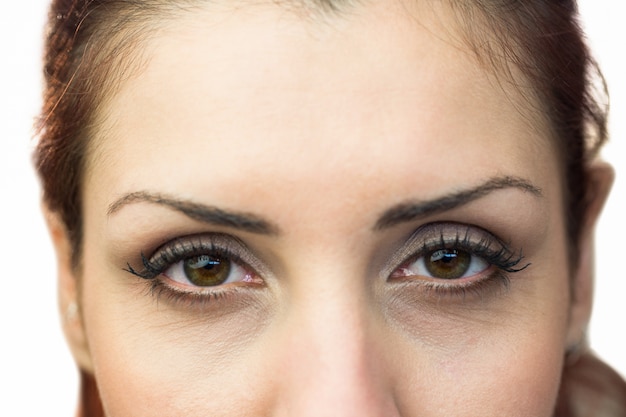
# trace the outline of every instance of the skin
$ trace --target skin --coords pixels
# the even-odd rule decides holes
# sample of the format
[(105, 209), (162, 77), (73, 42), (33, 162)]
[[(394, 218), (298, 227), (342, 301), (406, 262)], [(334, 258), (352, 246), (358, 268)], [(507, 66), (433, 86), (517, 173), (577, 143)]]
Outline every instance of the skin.
[[(177, 18), (148, 40), (140, 72), (108, 99), (98, 116), (84, 188), (84, 255), (79, 272), (70, 268), (67, 241), (52, 214), (51, 229), (59, 253), (62, 305), (75, 300), (81, 305), (79, 320), (65, 326), (78, 365), (96, 375), (107, 416), (125, 416), (552, 416), (566, 349), (579, 341), (589, 315), (589, 268), (573, 273), (568, 267), (562, 200), (562, 180), (546, 120), (525, 110), (527, 102), (464, 48), (449, 12), (429, 6), (410, 11), (392, 2), (357, 7), (340, 17), (306, 19), (274, 5), (204, 11)], [(398, 254), (414, 232), (424, 225), (442, 222), (467, 225), (498, 237), (529, 266), (508, 276), (508, 286), (496, 280), (459, 295), (459, 282), (436, 282), (450, 287), (448, 293), (432, 290), (433, 279), (421, 275), (392, 279), (406, 259)], [(159, 277), (162, 282), (186, 291), (220, 292), (220, 297), (179, 300), (150, 289), (152, 282), (130, 274), (126, 268), (141, 269), (141, 258), (175, 238), (213, 233), (237, 237), (250, 249), (253, 280), (200, 290)], [(375, 227), (382, 214), (398, 204), (428, 201), (482, 185), (495, 178), (521, 178), (537, 191), (507, 185), (456, 207), (403, 221), (386, 228)], [(272, 224), (271, 233), (258, 233), (200, 221), (158, 202), (123, 197), (139, 192), (250, 215)], [(497, 268), (492, 266), (469, 278), (481, 282)], [(569, 298), (571, 280), (577, 282), (575, 303)], [(590, 245), (583, 244), (583, 258), (587, 259)]]

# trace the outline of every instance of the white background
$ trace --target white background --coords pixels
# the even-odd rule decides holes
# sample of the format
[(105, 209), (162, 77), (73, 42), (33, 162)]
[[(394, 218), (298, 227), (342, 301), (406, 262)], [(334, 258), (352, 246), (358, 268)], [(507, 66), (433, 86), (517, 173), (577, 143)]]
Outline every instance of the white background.
[[(48, 0), (4, 1), (0, 21), (0, 193), (1, 198), (0, 241), (1, 267), (0, 300), (0, 412), (0, 416), (73, 415), (76, 400), (77, 378), (72, 361), (62, 338), (56, 306), (55, 266), (50, 245), (39, 211), (39, 189), (29, 160), (33, 144), (33, 120), (39, 108), (41, 34)], [(593, 349), (626, 376), (626, 253), (623, 248), (626, 237), (626, 69), (625, 51), (626, 35), (626, 2), (614, 0), (581, 0), (581, 10), (592, 47), (604, 70), (612, 95), (611, 143), (604, 150), (604, 157), (616, 167), (618, 179), (598, 230), (596, 299), (590, 334)]]

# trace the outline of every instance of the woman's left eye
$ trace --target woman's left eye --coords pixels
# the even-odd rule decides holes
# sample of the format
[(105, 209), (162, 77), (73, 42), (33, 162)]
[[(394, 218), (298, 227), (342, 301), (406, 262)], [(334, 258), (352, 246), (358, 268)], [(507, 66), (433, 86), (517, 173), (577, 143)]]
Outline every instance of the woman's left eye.
[(227, 257), (209, 254), (201, 254), (201, 255), (190, 257), (182, 260), (172, 265), (163, 272), (166, 277), (180, 284), (201, 287), (211, 287), (236, 282), (252, 282), (254, 278), (253, 274), (246, 270), (246, 268)]
[(427, 252), (409, 263), (404, 264), (392, 274), (392, 278), (397, 278), (418, 276), (446, 280), (450, 280), (468, 278), (487, 270), (492, 265), (484, 259), (465, 250), (453, 248), (439, 248)]

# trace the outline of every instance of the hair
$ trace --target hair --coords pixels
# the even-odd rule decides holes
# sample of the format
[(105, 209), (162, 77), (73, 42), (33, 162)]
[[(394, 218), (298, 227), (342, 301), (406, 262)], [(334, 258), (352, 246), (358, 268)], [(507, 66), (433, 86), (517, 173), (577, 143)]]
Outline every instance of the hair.
[[(90, 140), (97, 127), (96, 117), (99, 107), (115, 92), (115, 88), (141, 66), (141, 42), (158, 31), (159, 22), (166, 18), (188, 12), (204, 2), (200, 0), (54, 0), (50, 10), (44, 59), (45, 71), (44, 105), (39, 126), (39, 140), (34, 159), (43, 187), (43, 199), (48, 209), (58, 214), (64, 224), (72, 246), (74, 267), (80, 262), (82, 241), (82, 189)], [(482, 62), (509, 73), (515, 68), (530, 81), (533, 92), (519, 90), (531, 103), (539, 101), (542, 113), (546, 115), (553, 130), (563, 169), (566, 226), (570, 245), (570, 263), (576, 265), (578, 242), (586, 210), (590, 184), (586, 169), (607, 137), (606, 120), (608, 103), (602, 78), (586, 47), (578, 21), (575, 0), (447, 0), (458, 14), (460, 25), (470, 46)], [(300, 7), (315, 8), (318, 12), (338, 13), (351, 0), (318, 0), (313, 4), (306, 0), (296, 0)]]
[[(53, 0), (49, 14), (44, 57), (45, 84), (43, 109), (39, 124), (39, 141), (33, 158), (43, 186), (43, 200), (48, 209), (58, 215), (64, 223), (73, 251), (72, 261), (75, 268), (80, 264), (82, 239), (82, 190), (91, 138), (97, 129), (98, 110), (121, 83), (142, 67), (141, 44), (158, 31), (160, 22), (188, 12), (206, 2), (198, 0)], [(465, 40), (478, 59), (510, 83), (515, 83), (514, 73), (521, 73), (531, 86), (530, 90), (517, 87), (529, 106), (535, 106), (548, 121), (552, 130), (549, 140), (555, 140), (563, 175), (566, 231), (568, 235), (570, 264), (576, 266), (579, 239), (591, 188), (588, 167), (607, 138), (608, 99), (603, 79), (584, 41), (575, 0), (446, 0), (454, 11)], [(295, 6), (318, 12), (339, 14), (355, 0), (294, 0)], [(90, 385), (95, 391), (95, 380)]]

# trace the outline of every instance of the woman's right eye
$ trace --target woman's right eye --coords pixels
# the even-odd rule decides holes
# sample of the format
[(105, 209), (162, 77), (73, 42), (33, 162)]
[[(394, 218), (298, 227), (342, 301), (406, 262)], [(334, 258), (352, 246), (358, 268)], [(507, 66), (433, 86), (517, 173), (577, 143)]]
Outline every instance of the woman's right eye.
[(162, 274), (173, 281), (177, 283), (189, 286), (204, 287), (212, 287), (237, 282), (257, 282), (258, 279), (253, 272), (248, 271), (246, 267), (225, 256), (210, 254), (201, 254), (193, 257), (186, 258), (168, 267)]
[(164, 245), (148, 258), (141, 256), (143, 266), (143, 270), (136, 270), (129, 264), (126, 270), (132, 274), (166, 288), (188, 292), (199, 291), (200, 288), (214, 288), (234, 283), (264, 284), (264, 281), (251, 265), (261, 266), (256, 258), (239, 239), (225, 234), (209, 234), (178, 238)]

